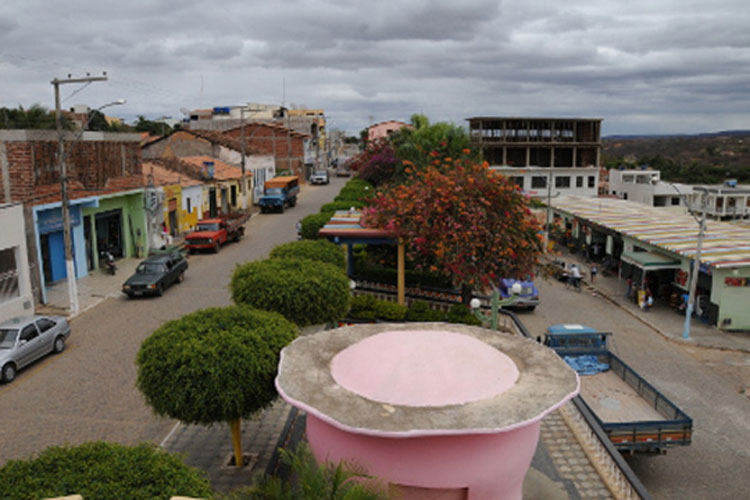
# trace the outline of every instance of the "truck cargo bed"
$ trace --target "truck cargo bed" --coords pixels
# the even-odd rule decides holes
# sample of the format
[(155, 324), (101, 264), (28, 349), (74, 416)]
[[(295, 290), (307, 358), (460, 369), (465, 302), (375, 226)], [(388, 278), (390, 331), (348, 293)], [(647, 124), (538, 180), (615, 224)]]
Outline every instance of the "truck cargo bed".
[(632, 387), (611, 370), (599, 374), (581, 376), (581, 395), (589, 406), (598, 417), (605, 422), (659, 421), (665, 418)]

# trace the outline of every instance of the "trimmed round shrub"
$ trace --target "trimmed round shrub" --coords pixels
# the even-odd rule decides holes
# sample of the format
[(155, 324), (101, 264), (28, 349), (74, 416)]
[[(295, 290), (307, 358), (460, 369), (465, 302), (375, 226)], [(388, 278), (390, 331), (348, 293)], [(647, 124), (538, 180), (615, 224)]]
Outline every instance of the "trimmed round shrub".
[(352, 178), (342, 187), (338, 194), (334, 199), (335, 202), (352, 200), (355, 201), (363, 201), (374, 193), (374, 188), (370, 183), (358, 178)]
[(303, 239), (319, 239), (319, 230), (323, 228), (330, 219), (333, 213), (318, 213), (316, 214), (312, 214), (305, 217), (301, 220), (301, 228), (300, 233)]
[(294, 258), (303, 258), (328, 263), (344, 269), (345, 265), (345, 256), (341, 247), (329, 241), (320, 239), (321, 240), (305, 240), (289, 242), (278, 246), (273, 249), (270, 254), (270, 258), (279, 258), (283, 259)]
[(368, 320), (375, 319), (378, 299), (376, 299), (373, 295), (367, 294), (363, 294), (361, 295), (357, 295), (351, 298), (351, 304), (348, 317), (354, 319), (363, 319)]
[(230, 285), (233, 300), (239, 304), (246, 304), (256, 308), (278, 312), (286, 318), (300, 326), (333, 322), (343, 318), (349, 309), (350, 292), (349, 285), (350, 281), (343, 269), (330, 264), (306, 259), (265, 259), (267, 260), (249, 262), (236, 267)]
[(325, 204), (321, 207), (320, 212), (327, 213), (334, 213), (339, 210), (348, 210), (353, 207), (356, 209), (363, 209), (366, 205), (364, 202), (352, 200), (348, 201), (338, 201), (330, 202)]
[(413, 301), (408, 308), (406, 316), (407, 321), (420, 322), (427, 322), (444, 321), (446, 315), (441, 311), (431, 309), (428, 303), (424, 301)]
[(136, 359), (138, 369), (137, 386), (157, 415), (168, 416), (190, 424), (209, 424), (249, 417), (257, 411), (268, 406), (278, 396), (274, 385), (280, 350), (298, 335), (297, 327), (277, 313), (253, 309), (244, 305), (204, 309), (163, 324), (142, 344)]
[(175, 495), (209, 499), (213, 494), (209, 482), (203, 472), (185, 465), (180, 458), (146, 443), (136, 446), (128, 446), (100, 441), (74, 446), (55, 446), (47, 448), (34, 458), (27, 460), (11, 460), (0, 468), (0, 498), (7, 500), (30, 500), (79, 494), (86, 500), (105, 500), (118, 499), (141, 500), (168, 499)]

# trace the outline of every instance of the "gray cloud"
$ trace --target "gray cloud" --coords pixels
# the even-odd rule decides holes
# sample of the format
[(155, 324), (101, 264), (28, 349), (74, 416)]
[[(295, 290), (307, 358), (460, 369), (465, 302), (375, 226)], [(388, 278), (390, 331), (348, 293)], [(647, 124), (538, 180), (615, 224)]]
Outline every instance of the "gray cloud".
[(0, 106), (35, 103), (51, 105), (51, 77), (108, 70), (110, 81), (88, 87), (69, 100), (97, 105), (124, 96), (129, 104), (116, 111), (129, 116), (180, 116), (179, 109), (256, 102), (294, 102), (325, 109), (336, 125), (355, 133), (372, 120), (407, 119), (414, 112), (460, 123), (468, 116), (486, 114), (590, 116), (603, 117), (605, 133), (693, 132), (750, 126), (746, 117), (750, 115), (750, 13), (745, 0), (721, 0), (711, 3), (694, 0), (637, 0), (630, 2), (583, 0), (528, 2), (513, 0), (427, 1), (293, 0), (282, 3), (232, 0), (216, 3), (200, 0), (147, 1), (75, 0), (63, 3), (40, 0), (5, 0), (0, 18)]

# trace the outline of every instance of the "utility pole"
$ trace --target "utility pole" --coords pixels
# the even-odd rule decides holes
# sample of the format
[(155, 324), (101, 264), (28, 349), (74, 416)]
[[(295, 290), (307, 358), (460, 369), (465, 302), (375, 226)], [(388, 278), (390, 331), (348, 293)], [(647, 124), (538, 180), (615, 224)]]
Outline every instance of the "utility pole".
[(701, 201), (702, 214), (699, 220), (699, 229), (697, 245), (690, 278), (688, 300), (682, 337), (685, 339), (690, 339), (690, 333), (691, 319), (693, 311), (699, 273), (700, 273), (700, 261), (703, 241), (705, 233), (706, 219), (706, 202), (707, 192), (703, 190), (703, 195)]
[(241, 114), (241, 193), (243, 198), (242, 205), (243, 210), (247, 210), (247, 200), (246, 177), (246, 158), (245, 123), (244, 115), (245, 111), (245, 104), (240, 108)]
[(61, 80), (56, 78), (51, 82), (54, 87), (55, 99), (55, 115), (56, 129), (58, 136), (58, 157), (61, 187), (61, 206), (63, 227), (66, 268), (66, 277), (68, 285), (69, 303), (69, 313), (73, 315), (78, 313), (79, 309), (75, 268), (72, 253), (72, 241), (70, 224), (69, 203), (67, 187), (67, 177), (64, 147), (64, 139), (62, 127), (61, 112), (60, 85), (75, 83), (87, 83), (107, 80), (106, 72), (102, 76), (97, 77), (71, 78)]

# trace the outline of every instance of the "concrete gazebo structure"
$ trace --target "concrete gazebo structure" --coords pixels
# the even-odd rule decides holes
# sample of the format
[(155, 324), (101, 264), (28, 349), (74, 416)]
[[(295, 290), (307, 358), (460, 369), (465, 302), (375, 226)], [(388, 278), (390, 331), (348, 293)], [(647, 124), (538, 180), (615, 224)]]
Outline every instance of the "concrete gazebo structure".
[(520, 499), (523, 480), (537, 446), (541, 419), (579, 392), (578, 376), (551, 350), (531, 340), (472, 326), (441, 323), (355, 325), (299, 338), (282, 351), (276, 386), (284, 400), (307, 412), (307, 438), (318, 461), (352, 460), (366, 468), (369, 473), (395, 487), (402, 498), (428, 498)]

